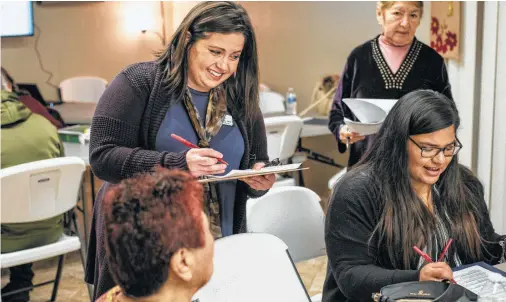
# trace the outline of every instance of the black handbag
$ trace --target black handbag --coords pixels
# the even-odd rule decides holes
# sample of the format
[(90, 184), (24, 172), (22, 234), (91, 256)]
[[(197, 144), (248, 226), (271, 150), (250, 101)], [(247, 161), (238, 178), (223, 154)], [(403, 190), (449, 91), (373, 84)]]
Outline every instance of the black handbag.
[(375, 302), (387, 302), (414, 301), (419, 302), (423, 301), (446, 302), (470, 302), (478, 300), (478, 296), (474, 293), (459, 285), (445, 282), (427, 281), (417, 281), (413, 282), (407, 282), (390, 285), (381, 288), (380, 293), (373, 294), (372, 297)]

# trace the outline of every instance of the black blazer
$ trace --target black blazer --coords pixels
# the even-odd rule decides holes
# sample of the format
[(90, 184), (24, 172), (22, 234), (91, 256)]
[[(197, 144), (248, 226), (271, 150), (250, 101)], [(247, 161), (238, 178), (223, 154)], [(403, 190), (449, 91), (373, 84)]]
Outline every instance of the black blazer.
[[(418, 259), (412, 259), (413, 263), (409, 268), (391, 266), (387, 250), (392, 247), (384, 246), (377, 249), (377, 236), (371, 236), (383, 212), (383, 208), (381, 190), (369, 166), (362, 165), (353, 169), (337, 184), (331, 197), (325, 225), (325, 239), (328, 258), (327, 274), (323, 289), (323, 302), (342, 302), (371, 301), (371, 294), (379, 291), (383, 286), (399, 283), (419, 280), (419, 271), (417, 267)], [(505, 242), (506, 236), (501, 236), (495, 233), (484, 198), (483, 187), (479, 181), (467, 168), (460, 166), (464, 184), (478, 197), (479, 203), (474, 206), (480, 213), (474, 216), (484, 218), (477, 221), (478, 230), (483, 241), (481, 259), (473, 259), (461, 251), (456, 251), (463, 265), (480, 261), (484, 261), (492, 265), (497, 264), (504, 255), (500, 242)], [(443, 203), (435, 200), (436, 208)], [(399, 249), (398, 253), (404, 252)]]
[[(105, 256), (103, 215), (101, 213), (101, 204), (106, 191), (114, 184), (137, 173), (151, 170), (156, 165), (169, 168), (187, 169), (186, 152), (175, 153), (171, 152), (159, 152), (155, 150), (156, 136), (167, 111), (177, 100), (162, 89), (162, 75), (163, 67), (155, 62), (144, 62), (131, 65), (119, 73), (110, 84), (100, 99), (93, 118), (90, 139), (90, 164), (94, 174), (105, 182), (98, 192), (93, 212), (85, 280), (91, 284), (95, 284), (95, 298), (99, 297), (115, 285), (109, 273)], [(266, 134), (263, 118), (259, 106), (253, 119), (246, 119), (240, 108), (228, 107), (243, 136), (245, 151), (239, 169), (251, 168), (255, 162), (268, 162)], [(248, 197), (260, 197), (267, 192), (252, 190), (245, 182), (237, 182), (234, 209), (234, 233), (244, 232), (246, 204)]]

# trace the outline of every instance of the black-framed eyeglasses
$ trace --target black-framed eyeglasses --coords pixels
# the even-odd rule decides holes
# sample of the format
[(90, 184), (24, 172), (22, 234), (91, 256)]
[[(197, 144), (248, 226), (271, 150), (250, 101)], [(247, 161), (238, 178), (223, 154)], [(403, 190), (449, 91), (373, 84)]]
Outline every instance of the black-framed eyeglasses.
[(455, 142), (449, 145), (442, 148), (430, 147), (422, 147), (415, 141), (410, 137), (409, 138), (421, 151), (421, 156), (425, 158), (433, 158), (439, 154), (441, 152), (443, 152), (444, 156), (447, 157), (451, 157), (457, 154), (461, 149), (463, 147), (460, 141), (459, 141), (457, 137)]

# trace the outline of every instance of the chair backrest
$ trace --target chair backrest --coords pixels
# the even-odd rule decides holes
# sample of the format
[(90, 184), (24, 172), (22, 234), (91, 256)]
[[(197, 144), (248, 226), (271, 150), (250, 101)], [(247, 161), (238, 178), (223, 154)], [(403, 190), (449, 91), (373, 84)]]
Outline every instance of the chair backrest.
[(328, 187), (330, 190), (334, 190), (333, 189), (338, 182), (342, 179), (347, 171), (347, 167), (345, 167), (336, 174), (330, 178), (330, 179), (328, 182)]
[(309, 189), (295, 186), (289, 187), (274, 187), (266, 194), (260, 198), (248, 200), (246, 213), (247, 233), (266, 233), (271, 234), (279, 238), (286, 243), (294, 262), (298, 262), (325, 255), (324, 226), (324, 213), (319, 203), (320, 198), (316, 193)]
[(69, 78), (61, 82), (59, 86), (60, 92), (60, 97), (62, 101), (83, 102), (98, 102), (101, 96), (105, 90), (107, 86), (108, 82), (104, 79), (99, 77), (72, 77), (74, 78)]
[(284, 96), (276, 92), (270, 91), (262, 91), (259, 95), (259, 103), (261, 111), (264, 115), (281, 114), (285, 114)]
[(27, 163), (6, 168), (0, 170), (1, 190), (1, 212), (0, 214), (2, 223), (20, 223), (37, 221), (50, 218), (66, 212), (71, 209), (76, 205), (82, 177), (85, 168), (85, 164), (83, 160), (77, 157), (63, 157)]
[(280, 239), (268, 234), (239, 234), (218, 239), (215, 243), (214, 266), (214, 273), (209, 283), (199, 290), (191, 301), (208, 302), (277, 302), (281, 301), (302, 302), (311, 301), (296, 269), (288, 254), (287, 247)]
[(293, 156), (296, 150), (303, 124), (302, 119), (295, 115), (288, 116), (267, 117), (264, 119), (267, 137), (267, 143), (268, 155), (270, 159), (278, 158), (281, 160), (285, 160)]

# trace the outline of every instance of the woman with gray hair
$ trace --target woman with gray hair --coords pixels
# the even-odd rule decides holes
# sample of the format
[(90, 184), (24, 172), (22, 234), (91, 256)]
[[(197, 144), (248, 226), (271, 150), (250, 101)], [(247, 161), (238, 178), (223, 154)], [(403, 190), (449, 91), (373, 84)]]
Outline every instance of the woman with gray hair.
[(423, 13), (423, 1), (378, 1), (376, 11), (376, 17), (381, 28), (382, 33), (354, 49), (348, 57), (334, 99), (329, 118), (329, 128), (336, 137), (339, 152), (344, 153), (350, 148), (348, 167), (355, 165), (370, 147), (376, 135), (364, 136), (350, 132), (344, 122), (345, 117), (355, 121), (359, 120), (342, 100), (346, 98), (397, 99), (412, 91), (419, 89), (430, 89), (444, 94), (451, 99), (452, 95), (445, 64), (443, 59), (436, 51), (415, 38), (416, 31), (420, 24)]

